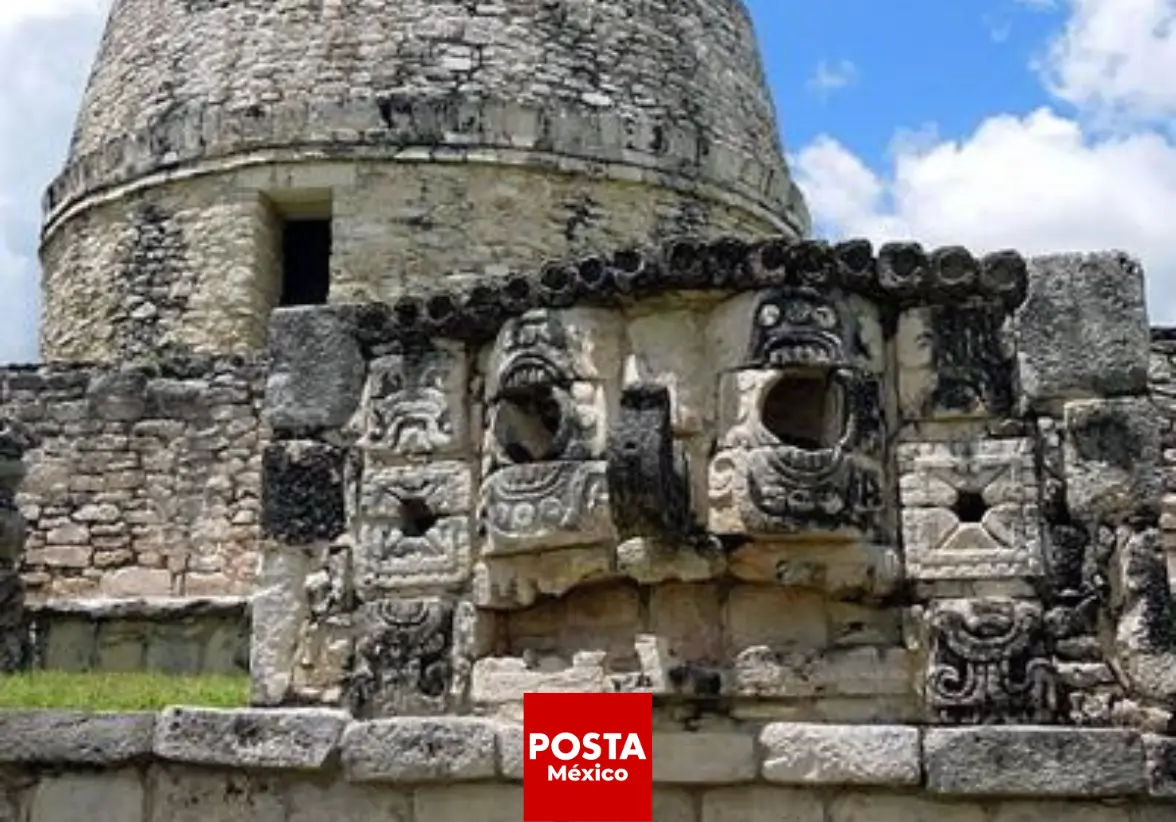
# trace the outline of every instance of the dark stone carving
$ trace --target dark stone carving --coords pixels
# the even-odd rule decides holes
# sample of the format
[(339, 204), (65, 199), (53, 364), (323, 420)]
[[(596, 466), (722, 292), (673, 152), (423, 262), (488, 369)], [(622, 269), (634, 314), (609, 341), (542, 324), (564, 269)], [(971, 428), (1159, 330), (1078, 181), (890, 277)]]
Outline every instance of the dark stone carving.
[(0, 674), (21, 670), (28, 664), (30, 651), (24, 608), (24, 586), (20, 574), (20, 567), (23, 554), (24, 524), (15, 500), (17, 487), (24, 475), (23, 454), (36, 443), (31, 432), (15, 422), (0, 418)]
[(934, 721), (958, 724), (1055, 723), (1062, 712), (1056, 671), (1047, 649), (1040, 607), (1031, 602), (1006, 600), (948, 601), (933, 603), (930, 616), (930, 660), (925, 685), (927, 706)]
[(670, 539), (685, 537), (691, 526), (689, 482), (685, 454), (675, 447), (671, 427), (671, 396), (667, 387), (650, 384), (640, 384), (625, 388), (621, 398), (619, 415), (610, 434), (607, 458), (608, 491), (614, 523), (621, 539), (640, 536)]
[(780, 369), (791, 367), (838, 367), (846, 364), (847, 341), (850, 325), (843, 316), (837, 303), (816, 290), (804, 288), (786, 288), (766, 292), (757, 304), (747, 364), (765, 368)]
[(444, 713), (453, 676), (453, 606), (439, 599), (414, 599), (410, 600), (382, 600), (364, 605), (359, 614), (359, 637), (347, 692), (347, 701), (354, 715), (363, 718), (404, 715)]
[(262, 529), (265, 536), (288, 544), (301, 545), (334, 539), (345, 531), (344, 451), (328, 444), (312, 441), (290, 441), (269, 445), (263, 454)]
[(938, 305), (930, 309), (933, 365), (937, 375), (936, 386), (927, 399), (929, 406), (927, 413), (936, 408), (967, 412), (979, 406), (996, 416), (1009, 416), (1013, 411), (1013, 386), (1014, 362), (1002, 339), (1002, 326), (1006, 318), (1004, 311), (993, 304)]
[(805, 459), (793, 450), (765, 450), (751, 454), (747, 482), (748, 502), (753, 510), (745, 514), (745, 519), (757, 522), (759, 531), (786, 533), (832, 530), (849, 527), (870, 533), (885, 507), (880, 474), (843, 457), (837, 453), (814, 456), (814, 462), (805, 465)]

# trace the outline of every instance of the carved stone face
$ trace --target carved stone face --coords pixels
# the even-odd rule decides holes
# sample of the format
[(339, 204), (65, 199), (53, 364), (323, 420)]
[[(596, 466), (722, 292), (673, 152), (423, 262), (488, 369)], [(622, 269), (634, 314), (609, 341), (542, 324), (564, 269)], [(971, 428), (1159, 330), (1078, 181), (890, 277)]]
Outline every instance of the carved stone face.
[(794, 367), (834, 367), (846, 363), (845, 331), (847, 324), (835, 302), (809, 289), (781, 289), (762, 294), (755, 310), (748, 360), (748, 364), (775, 369)]

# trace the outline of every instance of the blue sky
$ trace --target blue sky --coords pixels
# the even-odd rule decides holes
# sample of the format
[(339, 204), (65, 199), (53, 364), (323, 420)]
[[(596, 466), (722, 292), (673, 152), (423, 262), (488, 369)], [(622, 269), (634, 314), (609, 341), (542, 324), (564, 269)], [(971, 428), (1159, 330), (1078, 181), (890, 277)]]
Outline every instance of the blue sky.
[[(1027, 254), (1120, 248), (1142, 259), (1147, 273), (1152, 322), (1176, 325), (1176, 233), (1170, 226), (1176, 200), (1176, 0), (747, 0), (757, 25), (792, 170), (808, 202), (820, 237), (864, 236), (872, 240), (915, 239), (928, 246), (963, 243), (979, 253), (1013, 247)], [(109, 0), (0, 0), (0, 195), (0, 362), (35, 360), (38, 277), (35, 255), (40, 191), (58, 170)]]

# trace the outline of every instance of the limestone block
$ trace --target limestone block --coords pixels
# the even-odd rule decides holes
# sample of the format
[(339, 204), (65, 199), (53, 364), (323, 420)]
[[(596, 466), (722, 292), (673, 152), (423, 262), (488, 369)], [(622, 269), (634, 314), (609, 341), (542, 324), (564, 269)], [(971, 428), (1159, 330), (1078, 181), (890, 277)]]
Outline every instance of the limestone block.
[(1176, 798), (1176, 738), (1154, 734), (1146, 734), (1142, 737), (1144, 744), (1149, 790), (1150, 795), (1167, 799)]
[(750, 647), (761, 646), (777, 649), (819, 649), (828, 646), (828, 617), (823, 598), (812, 592), (786, 589), (773, 585), (734, 585), (727, 594), (723, 616), (723, 625), (728, 646), (736, 653)]
[(405, 718), (353, 723), (344, 733), (342, 744), (342, 762), (347, 779), (356, 782), (402, 781), (406, 782), (467, 781), (493, 778), (497, 770), (496, 730), (494, 723), (477, 719), (452, 717), (444, 719)]
[(838, 796), (830, 800), (827, 822), (989, 822), (984, 807), (978, 804), (970, 804), (939, 802), (922, 796), (885, 794), (877, 792), (855, 792)]
[(616, 566), (620, 573), (642, 584), (654, 586), (670, 582), (696, 582), (714, 579), (722, 575), (727, 566), (727, 558), (720, 554), (695, 551), (684, 551), (667, 547), (644, 538), (625, 540), (616, 548)]
[(622, 315), (615, 310), (579, 307), (563, 310), (533, 310), (504, 323), (487, 359), (487, 396), (491, 401), (522, 387), (578, 381), (599, 382), (615, 388), (619, 383), (625, 347), (625, 329)]
[(1149, 400), (1140, 398), (1066, 402), (1064, 413), (1065, 440), (1064, 458), (1067, 504), (1073, 514), (1087, 521), (1118, 521), (1142, 508), (1158, 508), (1163, 492), (1162, 486), (1160, 433), (1155, 408)]
[(472, 669), (470, 699), (477, 706), (492, 706), (522, 702), (524, 694), (530, 692), (583, 692), (587, 693), (606, 692), (610, 689), (603, 663), (604, 652), (581, 652), (574, 655), (571, 665), (562, 669), (533, 669), (525, 659), (489, 657), (475, 661)]
[(594, 581), (613, 578), (615, 574), (614, 550), (608, 544), (582, 548), (567, 548), (535, 554), (518, 554), (502, 556), (487, 556), (475, 565), (473, 590), (475, 603), (480, 607), (512, 609), (529, 607), (541, 596), (562, 596), (578, 586)]
[(732, 686), (735, 695), (747, 697), (788, 698), (826, 697), (833, 696), (876, 698), (890, 696), (912, 696), (915, 692), (915, 675), (913, 661), (902, 648), (859, 648), (818, 651), (775, 651), (763, 645), (741, 651), (733, 661)]
[(834, 598), (855, 598), (864, 595), (881, 596), (894, 589), (903, 578), (903, 562), (898, 550), (893, 546), (852, 542), (842, 543), (805, 544), (758, 542), (739, 547), (730, 555), (729, 564), (731, 574), (741, 581), (757, 583), (774, 583), (785, 587), (821, 591)]
[(712, 732), (700, 731), (691, 733), (655, 732), (653, 736), (653, 777), (655, 782), (669, 784), (728, 784), (753, 781), (757, 774), (755, 740), (752, 735), (738, 732)]
[(261, 568), (256, 592), (253, 599), (250, 651), (250, 670), (252, 678), (252, 700), (254, 705), (269, 706), (281, 704), (288, 695), (292, 679), (299, 636), (309, 615), (309, 603), (306, 596), (306, 582), (312, 568), (313, 552), (309, 549), (296, 549), (264, 542), (262, 546)]
[(762, 769), (763, 777), (771, 782), (790, 784), (896, 785), (917, 785), (921, 779), (921, 754), (919, 732), (916, 727), (790, 723), (772, 723), (764, 726), (759, 738), (760, 747), (765, 751)]
[[(1128, 808), (1101, 803), (1056, 801), (1052, 802), (1017, 801), (1000, 803), (993, 812), (992, 822), (1043, 822), (1047, 820), (1064, 819), (1070, 822), (1128, 822), (1133, 819), (1137, 822), (1144, 822), (1131, 814)], [(1171, 813), (1170, 807), (1166, 812)]]
[(684, 661), (715, 661), (723, 657), (723, 614), (717, 586), (710, 584), (677, 584), (669, 583), (652, 588), (649, 601), (649, 624), (651, 632), (666, 643), (666, 648), (676, 659)]
[(423, 786), (414, 791), (414, 819), (432, 822), (464, 822), (473, 816), (480, 822), (516, 822), (523, 818), (523, 795), (521, 786), (494, 784), (460, 784), (443, 786)]
[(314, 769), (322, 767), (335, 751), (349, 716), (346, 712), (320, 709), (214, 710), (173, 707), (163, 711), (155, 724), (154, 753), (162, 759), (195, 764), (259, 769)]
[(908, 309), (899, 318), (896, 341), (899, 408), (903, 420), (944, 420), (1011, 416), (1014, 411), (1015, 348), (1010, 319), (1004, 308), (997, 303), (936, 305)]
[(1043, 571), (1039, 514), (1033, 445), (1030, 439), (1008, 439), (899, 444), (898, 451), (902, 528), (907, 576), (916, 580), (996, 580), (1039, 576)]
[(376, 785), (351, 784), (340, 781), (324, 785), (309, 781), (300, 780), (289, 783), (287, 791), (290, 814), (286, 822), (369, 822), (376, 820), (382, 822), (410, 822), (412, 801), (408, 794)]
[(606, 542), (615, 539), (615, 530), (608, 505), (607, 464), (603, 462), (557, 462), (515, 466), (499, 470), (484, 481), (482, 506), (487, 532), (487, 554), (508, 554)]
[(784, 788), (761, 786), (736, 786), (706, 791), (702, 796), (701, 813), (701, 822), (825, 822), (825, 811), (820, 798), (814, 793)]
[(262, 822), (286, 822), (284, 785), (278, 778), (242, 772), (205, 771), (183, 767), (158, 767), (151, 770), (150, 777), (151, 802), (147, 822)]
[(459, 584), (467, 578), (471, 569), (473, 482), (471, 468), (465, 463), (434, 463), (426, 466), (373, 469), (365, 473), (360, 489), (359, 516), (353, 562), (356, 588), (361, 598), (371, 599), (389, 591), (414, 586)]
[(438, 340), (423, 348), (378, 358), (369, 363), (369, 374), (362, 401), (363, 420), (360, 445), (382, 455), (406, 457), (437, 457), (465, 453), (472, 445), (468, 389), (469, 383), (468, 355), (463, 345), (448, 340)]
[(115, 570), (103, 575), (100, 582), (100, 588), (103, 596), (121, 598), (155, 597), (173, 595), (173, 576), (169, 570), (138, 567), (129, 567)]
[(31, 793), (29, 822), (63, 822), (90, 818), (123, 822), (143, 822), (144, 793), (140, 775), (134, 771), (108, 771), (94, 774), (68, 774), (57, 776), (47, 776), (41, 779)]
[(0, 738), (6, 741), (0, 748), (0, 763), (19, 764), (111, 766), (131, 762), (150, 756), (152, 748), (152, 738), (156, 717), (153, 713), (112, 714), (53, 711), (26, 712), (0, 711)]
[(265, 416), (269, 424), (280, 430), (301, 431), (320, 428), (340, 428), (348, 422), (359, 405), (366, 368), (364, 359), (350, 319), (342, 310), (321, 306), (281, 308), (271, 318), (269, 343), (271, 358), (266, 387)]
[(334, 539), (345, 531), (345, 517), (344, 451), (332, 445), (309, 440), (274, 443), (266, 447), (263, 458), (262, 519), (263, 535), (293, 545), (302, 545), (317, 541)]
[(671, 428), (677, 434), (699, 434), (713, 417), (714, 381), (710, 373), (702, 318), (696, 311), (662, 311), (632, 319), (626, 328), (630, 353), (625, 363), (623, 382), (625, 386), (641, 383), (662, 385), (669, 389), (671, 397)]
[(1118, 622), (1115, 629), (1117, 668), (1125, 677), (1133, 695), (1158, 701), (1168, 707), (1176, 696), (1176, 642), (1171, 627), (1176, 619), (1176, 599), (1167, 570), (1161, 535), (1157, 528), (1132, 529), (1123, 526), (1113, 538), (1118, 549), (1111, 569), (1118, 593)]
[(1047, 256), (1029, 259), (1028, 298), (1016, 316), (1019, 379), (1026, 404), (1039, 409), (1057, 408), (1059, 402), (1072, 399), (1143, 393), (1146, 389), (1150, 332), (1145, 303), (1144, 274), (1139, 264), (1120, 252)]
[(1139, 735), (1129, 731), (1093, 729), (986, 727), (971, 729), (927, 729), (924, 735), (924, 761), (927, 789), (933, 793), (978, 796), (1120, 797), (1141, 794), (1147, 791), (1143, 745)]
[(522, 781), (524, 773), (524, 740), (523, 725), (512, 722), (502, 722), (497, 727), (497, 743), (500, 775), (507, 779), (518, 782)]

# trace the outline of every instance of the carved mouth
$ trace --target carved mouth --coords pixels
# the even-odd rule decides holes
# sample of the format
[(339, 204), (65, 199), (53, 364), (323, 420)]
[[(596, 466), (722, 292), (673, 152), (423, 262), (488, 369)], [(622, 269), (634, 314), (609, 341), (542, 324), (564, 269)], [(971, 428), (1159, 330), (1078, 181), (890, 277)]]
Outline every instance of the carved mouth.
[(843, 358), (841, 341), (834, 336), (818, 332), (791, 332), (767, 341), (763, 349), (763, 356), (767, 363), (776, 367), (806, 366), (813, 365), (833, 365), (841, 362)]
[(496, 472), (495, 477), (496, 488), (503, 497), (528, 499), (541, 498), (554, 496), (564, 483), (567, 466), (562, 464), (536, 463), (518, 465)]
[(844, 440), (832, 448), (811, 450), (788, 445), (774, 446), (764, 454), (763, 468), (768, 472), (809, 484), (822, 482), (827, 480), (841, 469), (844, 458)]
[(499, 394), (506, 394), (523, 391), (537, 387), (563, 385), (570, 381), (571, 376), (554, 363), (547, 359), (530, 355), (522, 355), (512, 360), (503, 371), (499, 381)]

